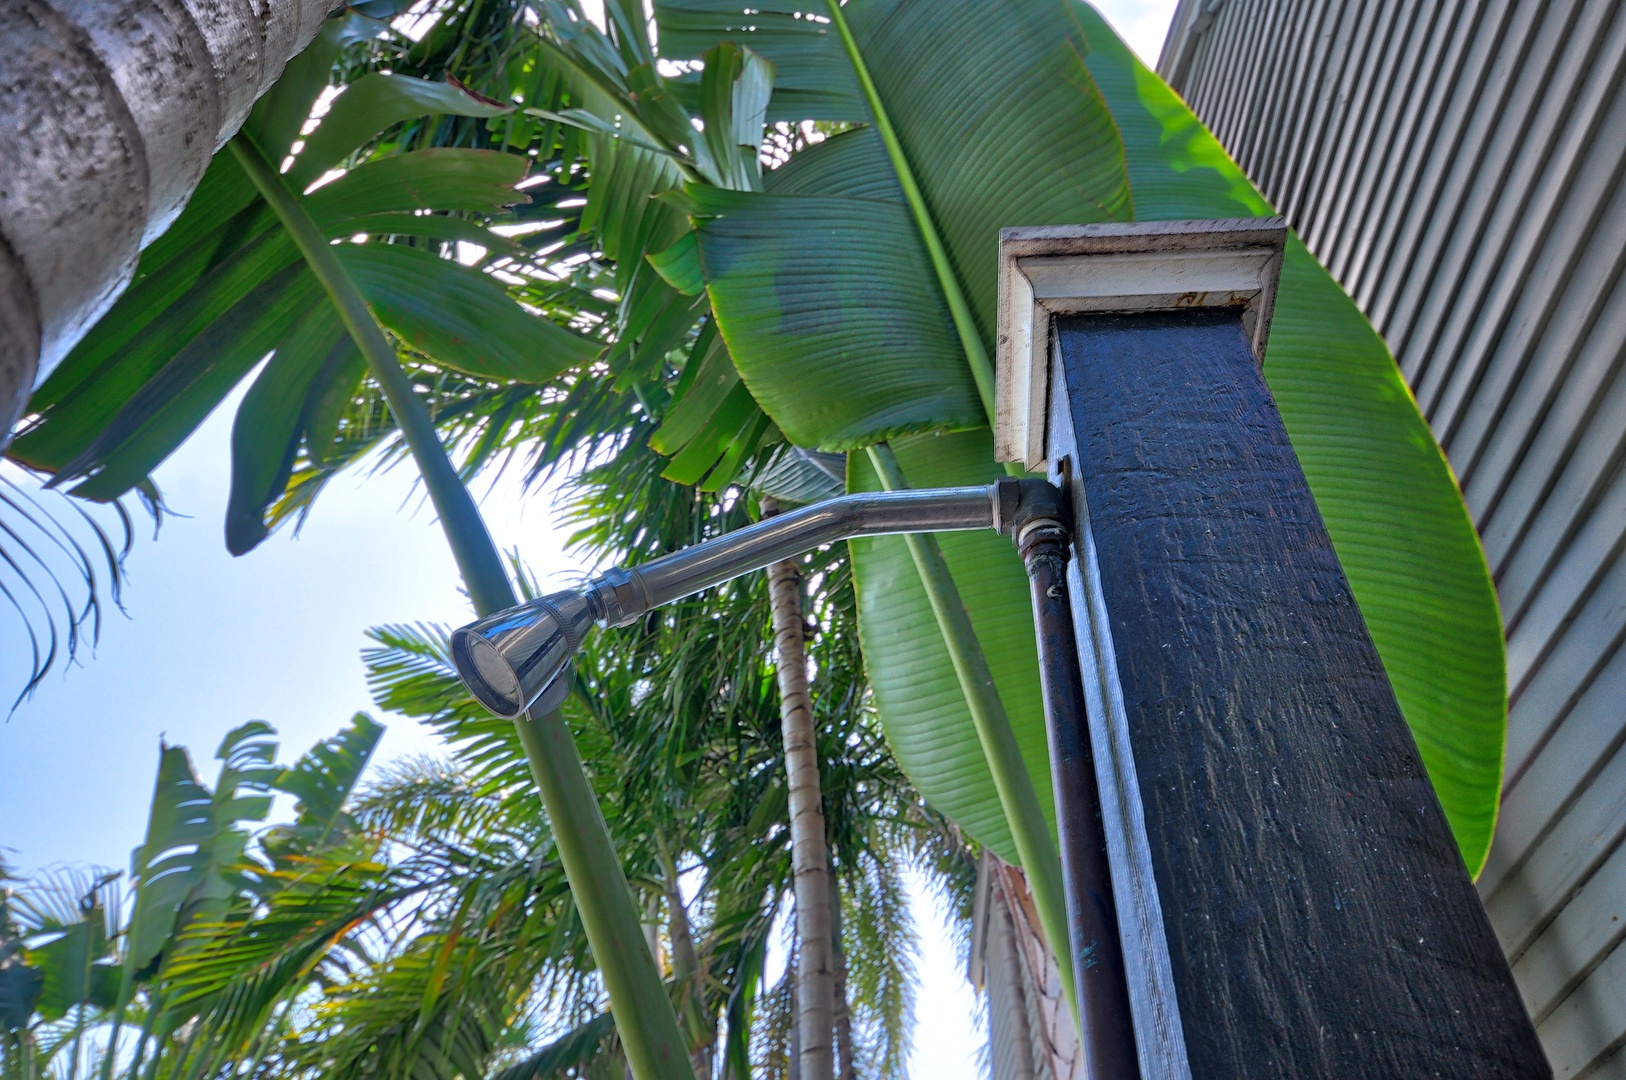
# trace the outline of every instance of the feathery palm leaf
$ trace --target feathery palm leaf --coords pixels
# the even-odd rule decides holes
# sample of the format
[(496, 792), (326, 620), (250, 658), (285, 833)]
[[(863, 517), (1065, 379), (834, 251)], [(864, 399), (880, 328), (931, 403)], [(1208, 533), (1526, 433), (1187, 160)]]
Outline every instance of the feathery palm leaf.
[(58, 663), (74, 663), (87, 643), (93, 649), (99, 639), (105, 605), (119, 607), (124, 578), (124, 563), (133, 542), (132, 520), (121, 502), (112, 503), (112, 523), (74, 499), (41, 489), (34, 477), (10, 462), (0, 461), (0, 595), (20, 620), (28, 642), (27, 672), (6, 672), (6, 678), (21, 676), (22, 685), (12, 708), (31, 695)]

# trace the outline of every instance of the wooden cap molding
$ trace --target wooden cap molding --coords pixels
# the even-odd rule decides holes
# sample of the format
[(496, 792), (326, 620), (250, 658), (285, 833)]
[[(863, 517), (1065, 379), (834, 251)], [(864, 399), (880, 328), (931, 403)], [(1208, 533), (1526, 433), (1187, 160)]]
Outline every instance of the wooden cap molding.
[(1001, 230), (999, 244), (998, 326), (995, 375), (996, 417), (994, 440), (997, 460), (1022, 462), (1029, 469), (1045, 468), (1052, 316), (1057, 314), (1164, 310), (1195, 307), (1242, 307), (1243, 328), (1250, 336), (1255, 357), (1262, 363), (1287, 231), (1283, 218), (1148, 222), (1009, 228)]

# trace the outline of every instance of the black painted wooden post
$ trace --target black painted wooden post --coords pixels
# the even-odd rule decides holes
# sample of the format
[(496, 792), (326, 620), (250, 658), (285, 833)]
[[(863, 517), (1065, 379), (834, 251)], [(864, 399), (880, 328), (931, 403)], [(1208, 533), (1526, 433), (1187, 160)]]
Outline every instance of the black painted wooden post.
[(1031, 463), (1039, 438), (1051, 477), (1069, 493), (1077, 525), (1069, 575), (1141, 1064), (1144, 1077), (1541, 1077), (1551, 1073), (1427, 777), (1259, 369), (1284, 230), (1274, 221), (1011, 230), (1002, 236), (1001, 447)]

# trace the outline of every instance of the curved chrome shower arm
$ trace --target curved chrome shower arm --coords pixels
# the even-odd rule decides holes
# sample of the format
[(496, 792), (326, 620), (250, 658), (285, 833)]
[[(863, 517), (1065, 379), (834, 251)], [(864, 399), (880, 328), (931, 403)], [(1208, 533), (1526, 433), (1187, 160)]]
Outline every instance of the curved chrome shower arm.
[(656, 607), (824, 545), (862, 536), (994, 528), (1006, 533), (1019, 532), (1026, 521), (1066, 517), (1058, 490), (1043, 480), (1003, 479), (990, 486), (850, 494), (787, 512), (632, 568), (617, 568), (597, 576), (580, 589), (557, 592), (490, 616), (454, 632), (451, 643), (454, 662), (463, 681), (478, 700), (496, 714), (512, 718), (534, 703), (549, 707), (562, 698), (569, 681), (558, 679), (594, 622), (612, 626), (626, 625)]
[(856, 537), (915, 532), (958, 531), (995, 527), (998, 484), (993, 486), (851, 494), (792, 510), (632, 568), (615, 568), (588, 583), (601, 622), (611, 626), (626, 625), (649, 610), (822, 546)]

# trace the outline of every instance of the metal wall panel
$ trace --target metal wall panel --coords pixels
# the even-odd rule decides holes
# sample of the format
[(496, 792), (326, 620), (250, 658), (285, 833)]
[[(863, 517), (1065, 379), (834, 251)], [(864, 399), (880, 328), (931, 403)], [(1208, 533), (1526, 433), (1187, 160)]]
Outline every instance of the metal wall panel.
[(1509, 644), (1510, 721), (1503, 812), (1480, 890), (1559, 1077), (1626, 1077), (1626, 664), (1626, 165), (1626, 4), (1603, 0), (1181, 0), (1158, 67), (1383, 332), (1462, 483), (1497, 582)]

